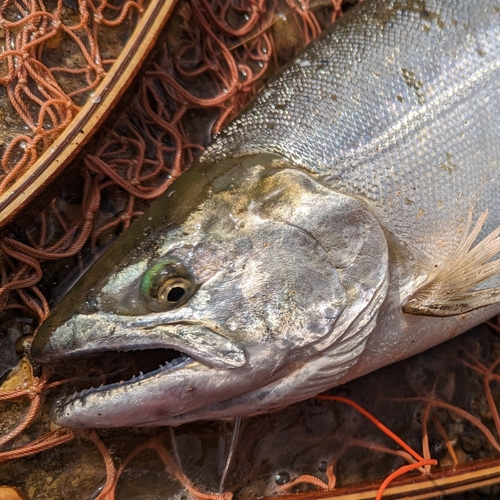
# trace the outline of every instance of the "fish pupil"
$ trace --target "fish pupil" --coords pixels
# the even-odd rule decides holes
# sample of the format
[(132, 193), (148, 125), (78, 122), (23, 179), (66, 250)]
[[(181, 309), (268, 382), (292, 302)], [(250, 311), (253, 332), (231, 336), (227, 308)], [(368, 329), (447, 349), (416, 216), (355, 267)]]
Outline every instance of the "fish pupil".
[(177, 302), (182, 299), (183, 296), (185, 295), (186, 291), (183, 287), (177, 286), (175, 286), (168, 292), (167, 299), (170, 302)]

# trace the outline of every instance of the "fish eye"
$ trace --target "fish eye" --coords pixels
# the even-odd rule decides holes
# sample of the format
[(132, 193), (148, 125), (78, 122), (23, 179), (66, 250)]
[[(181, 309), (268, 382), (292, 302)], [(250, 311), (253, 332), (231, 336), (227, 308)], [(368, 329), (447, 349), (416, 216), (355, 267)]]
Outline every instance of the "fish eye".
[(182, 263), (176, 260), (171, 259), (154, 265), (145, 273), (141, 281), (140, 290), (146, 306), (155, 311), (163, 311), (172, 309), (178, 307), (186, 302), (191, 297), (195, 290), (195, 285), (191, 276)]
[(168, 280), (161, 285), (158, 291), (156, 299), (161, 303), (169, 303), (173, 304), (177, 303), (182, 300), (182, 299), (190, 288), (191, 282), (181, 277), (175, 277)]

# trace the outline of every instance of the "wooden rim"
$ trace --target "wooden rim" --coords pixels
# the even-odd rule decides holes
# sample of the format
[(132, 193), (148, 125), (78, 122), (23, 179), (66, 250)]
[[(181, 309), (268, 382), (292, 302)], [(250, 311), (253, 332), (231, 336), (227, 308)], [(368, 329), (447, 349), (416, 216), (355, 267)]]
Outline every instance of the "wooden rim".
[[(422, 500), (458, 493), (495, 484), (500, 483), (500, 458), (487, 458), (445, 469), (426, 475), (414, 475), (396, 480), (385, 489), (383, 495), (383, 500), (401, 500), (405, 499)], [(301, 500), (373, 500), (376, 496), (381, 483), (370, 482), (363, 485), (357, 485), (342, 487), (329, 492), (322, 492), (300, 493)], [(262, 500), (294, 500), (298, 498), (296, 493), (271, 497), (267, 497)]]
[(114, 65), (72, 122), (27, 172), (22, 175), (0, 198), (0, 228), (11, 221), (15, 215), (33, 199), (37, 192), (59, 175), (78, 152), (90, 139), (116, 104), (140, 68), (141, 64), (153, 47), (171, 12), (175, 0), (153, 0), (147, 9)]

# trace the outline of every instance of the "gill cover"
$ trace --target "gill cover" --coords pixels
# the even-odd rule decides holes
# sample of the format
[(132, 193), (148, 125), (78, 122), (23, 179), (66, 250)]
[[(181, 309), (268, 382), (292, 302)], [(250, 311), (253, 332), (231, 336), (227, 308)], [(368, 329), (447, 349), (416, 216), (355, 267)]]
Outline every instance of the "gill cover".
[[(321, 350), (342, 338), (353, 321), (361, 314), (376, 295), (380, 296), (381, 289), (385, 297), (388, 275), (388, 254), (386, 238), (378, 222), (366, 205), (355, 198), (332, 190), (304, 172), (293, 169), (282, 169), (265, 176), (256, 188), (256, 203), (250, 203), (250, 212), (254, 211), (257, 216), (282, 222), (290, 227), (295, 228), (307, 235), (315, 242), (316, 248), (323, 252), (336, 271), (342, 292), (332, 300), (332, 304), (338, 312), (334, 330), (321, 344)], [(300, 283), (313, 289), (318, 285), (306, 274), (302, 273)], [(304, 252), (297, 243), (296, 250), (298, 254)]]

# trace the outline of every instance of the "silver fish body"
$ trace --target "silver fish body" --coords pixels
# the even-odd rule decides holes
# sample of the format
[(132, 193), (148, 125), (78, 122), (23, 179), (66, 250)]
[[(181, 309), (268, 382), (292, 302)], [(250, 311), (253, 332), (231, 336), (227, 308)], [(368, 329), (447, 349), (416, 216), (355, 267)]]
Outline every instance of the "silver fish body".
[(192, 169), (181, 177), (160, 201), (123, 236), (63, 300), (37, 334), (31, 352), (42, 361), (103, 351), (170, 349), (169, 359), (158, 369), (124, 382), (93, 389), (62, 402), (54, 411), (58, 424), (73, 427), (97, 427), (175, 425), (195, 420), (255, 414), (279, 408), (426, 349), (460, 333), (500, 311), (499, 271), (500, 177), (500, 1), (414, 0), (366, 1), (342, 19), (267, 86), (254, 103), (221, 134)]

